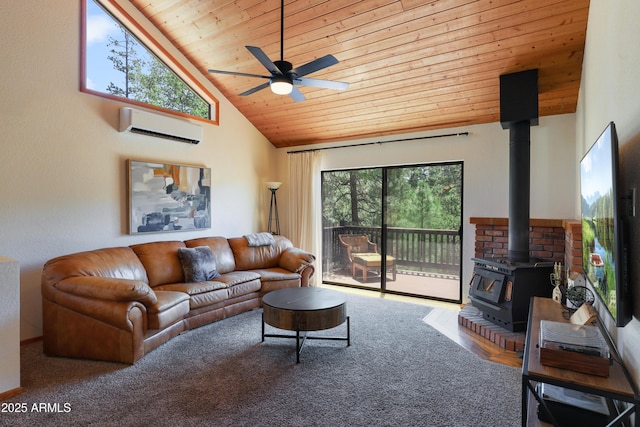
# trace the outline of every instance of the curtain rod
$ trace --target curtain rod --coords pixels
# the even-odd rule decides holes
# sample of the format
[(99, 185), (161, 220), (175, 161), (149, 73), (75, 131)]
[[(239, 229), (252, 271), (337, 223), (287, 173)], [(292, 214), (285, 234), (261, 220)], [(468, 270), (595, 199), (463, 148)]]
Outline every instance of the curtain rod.
[(327, 150), (355, 147), (373, 145), (379, 144), (380, 145), (388, 143), (419, 140), (445, 137), (460, 136), (465, 136), (469, 135), (469, 132), (463, 132), (459, 133), (455, 133), (436, 135), (410, 138), (390, 140), (373, 142), (361, 143), (357, 144), (345, 145), (330, 147), (317, 148), (302, 150), (292, 151), (288, 151), (287, 154), (291, 154)]

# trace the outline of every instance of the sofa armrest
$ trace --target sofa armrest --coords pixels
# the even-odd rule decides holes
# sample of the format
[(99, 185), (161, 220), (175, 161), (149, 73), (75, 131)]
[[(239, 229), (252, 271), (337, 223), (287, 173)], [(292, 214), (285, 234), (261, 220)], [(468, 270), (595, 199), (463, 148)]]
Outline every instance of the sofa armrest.
[(315, 269), (314, 265), (308, 265), (303, 268), (299, 273), (301, 277), (301, 287), (313, 286), (312, 285), (311, 278), (313, 277), (315, 270)]
[(151, 306), (157, 302), (157, 296), (151, 287), (143, 281), (95, 276), (75, 276), (60, 281), (55, 286), (58, 290), (79, 296), (111, 301), (123, 302), (130, 301), (137, 301), (143, 304), (147, 307)]
[(132, 364), (145, 354), (144, 337), (148, 327), (146, 309), (141, 303), (134, 301), (119, 302), (89, 298), (54, 290), (55, 301), (43, 297), (43, 350), (46, 355), (114, 361)]
[[(148, 329), (147, 324), (147, 307), (137, 301), (116, 301), (103, 299), (91, 298), (50, 288), (43, 295), (43, 306), (56, 307), (56, 310), (62, 310), (66, 313), (76, 313), (82, 315), (85, 322), (91, 322), (98, 321), (115, 327), (124, 331), (132, 331), (133, 326), (131, 313), (141, 313), (140, 317), (141, 321), (141, 330), (145, 331)], [(51, 319), (46, 321), (52, 323), (57, 322), (58, 314)]]
[(296, 273), (300, 273), (305, 268), (313, 265), (315, 261), (315, 257), (313, 254), (297, 248), (288, 248), (282, 252), (279, 262), (280, 267)]
[(293, 248), (288, 248), (282, 252), (279, 262), (280, 267), (293, 272), (299, 273), (301, 277), (301, 286), (309, 286), (310, 280), (314, 273), (315, 269), (314, 264), (316, 259), (314, 255), (301, 249), (291, 247)]

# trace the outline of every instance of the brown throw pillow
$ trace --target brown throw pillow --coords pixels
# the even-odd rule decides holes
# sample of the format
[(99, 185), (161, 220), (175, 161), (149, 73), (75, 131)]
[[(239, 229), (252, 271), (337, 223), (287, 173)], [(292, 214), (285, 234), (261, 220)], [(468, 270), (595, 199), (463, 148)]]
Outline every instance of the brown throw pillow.
[(216, 267), (216, 263), (211, 248), (207, 246), (200, 246), (192, 248), (178, 248), (178, 256), (181, 262), (185, 278), (185, 282), (201, 282), (213, 280), (221, 276)]

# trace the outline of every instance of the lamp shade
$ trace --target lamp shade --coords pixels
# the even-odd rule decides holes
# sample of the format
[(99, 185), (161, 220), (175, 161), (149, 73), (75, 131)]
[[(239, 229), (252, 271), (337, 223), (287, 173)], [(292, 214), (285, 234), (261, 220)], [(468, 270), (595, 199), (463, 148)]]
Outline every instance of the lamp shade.
[(286, 95), (290, 94), (293, 88), (293, 84), (290, 80), (283, 76), (274, 76), (271, 80), (270, 87), (273, 93), (280, 95)]
[(266, 182), (266, 187), (271, 190), (276, 190), (280, 187), (282, 183), (280, 182)]

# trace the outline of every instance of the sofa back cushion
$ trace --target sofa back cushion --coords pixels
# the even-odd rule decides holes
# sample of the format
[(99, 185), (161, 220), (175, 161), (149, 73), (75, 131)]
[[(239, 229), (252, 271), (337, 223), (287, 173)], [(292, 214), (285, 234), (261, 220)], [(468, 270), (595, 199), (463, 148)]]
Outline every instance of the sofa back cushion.
[(232, 238), (228, 239), (229, 244), (234, 255), (237, 270), (248, 270), (270, 268), (277, 267), (279, 263), (280, 257), (283, 251), (294, 246), (292, 242), (285, 237), (275, 235), (275, 244), (260, 246), (249, 246), (247, 239), (244, 237)]
[(178, 256), (178, 248), (185, 248), (185, 243), (178, 241), (161, 241), (134, 245), (130, 246), (144, 266), (147, 274), (149, 285), (153, 287), (166, 284), (184, 282), (184, 276), (181, 262)]
[(207, 246), (211, 248), (215, 259), (217, 271), (222, 274), (231, 272), (236, 270), (236, 265), (233, 253), (229, 245), (227, 238), (223, 237), (207, 237), (203, 238), (198, 238), (185, 241), (186, 247), (191, 248), (202, 246)]
[(145, 269), (135, 253), (129, 247), (113, 247), (83, 252), (61, 256), (50, 260), (44, 265), (42, 276), (43, 283), (54, 284), (68, 277), (91, 276), (137, 280), (147, 283), (148, 281)]

